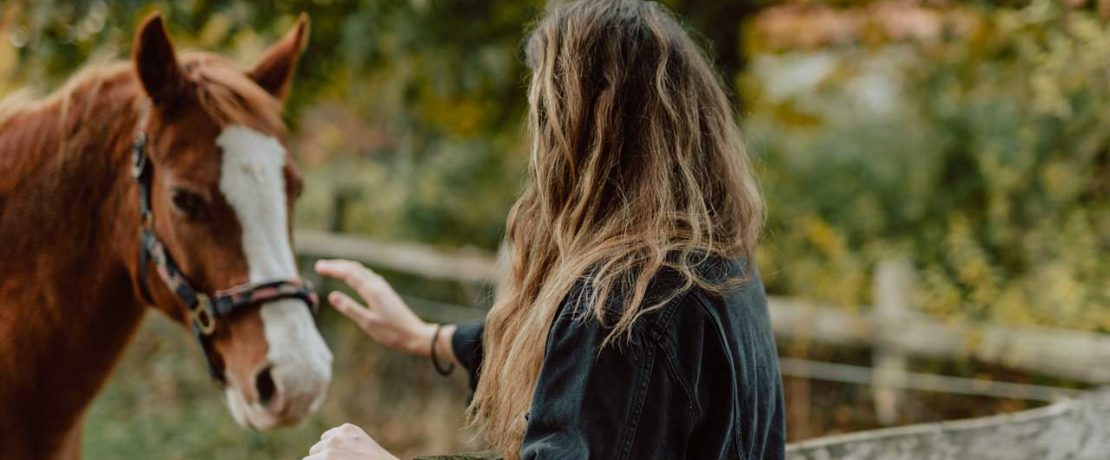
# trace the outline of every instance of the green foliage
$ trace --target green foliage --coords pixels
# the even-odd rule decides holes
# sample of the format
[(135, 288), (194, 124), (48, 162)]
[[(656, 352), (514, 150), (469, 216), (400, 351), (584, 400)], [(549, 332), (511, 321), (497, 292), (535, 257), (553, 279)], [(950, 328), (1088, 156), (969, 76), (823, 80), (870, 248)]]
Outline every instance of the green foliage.
[[(306, 151), (320, 152), (320, 157), (310, 160), (309, 175), (315, 196), (323, 202), (338, 190), (357, 189), (361, 198), (343, 208), (348, 226), (342, 230), (455, 245), (467, 243), (496, 247), (502, 222), (520, 182), (524, 158), (518, 126), (522, 114), (524, 70), (517, 50), (526, 25), (538, 11), (538, 2), (392, 2), (364, 1), (343, 24), (344, 40), (353, 45), (343, 51), (344, 68), (338, 71), (343, 83), (328, 89), (323, 98), (336, 100), (335, 110), (321, 116), (317, 125), (305, 126), (302, 145)], [(345, 136), (317, 136), (337, 118), (350, 118), (374, 137), (362, 140)]]
[[(1105, 255), (1110, 242), (1110, 213), (1106, 204), (1110, 140), (1110, 79), (1106, 72), (1110, 41), (1106, 23), (1090, 13), (1062, 11), (1051, 2), (1039, 2), (1020, 10), (998, 10), (985, 17), (970, 36), (921, 47), (892, 72), (900, 86), (897, 108), (877, 111), (854, 107), (843, 100), (854, 84), (872, 77), (867, 67), (877, 61), (898, 63), (905, 49), (837, 50), (837, 67), (814, 91), (783, 98), (759, 98), (748, 122), (756, 152), (764, 158), (763, 175), (771, 209), (770, 236), (762, 254), (776, 290), (852, 305), (868, 302), (868, 272), (880, 257), (908, 254), (923, 272), (919, 300), (923, 309), (953, 319), (986, 320), (1110, 331), (1110, 266)], [(758, 79), (750, 79), (750, 90), (766, 89)]]
[(327, 310), (320, 319), (320, 328), (335, 356), (336, 378), (330, 387), (328, 398), (318, 412), (299, 426), (271, 432), (248, 431), (235, 424), (224, 403), (222, 390), (208, 378), (198, 346), (187, 331), (159, 315), (152, 314), (129, 348), (114, 377), (88, 413), (82, 439), (84, 459), (201, 459), (302, 458), (325, 430), (349, 421), (363, 427), (402, 459), (425, 453), (479, 449), (472, 436), (459, 429), (464, 423), (466, 386), (459, 374), (448, 380), (438, 376), (427, 361), (385, 350), (337, 313)]
[[(973, 10), (977, 19), (970, 33), (924, 44), (869, 44), (825, 50), (742, 56), (737, 27), (752, 8), (768, 2), (665, 1), (715, 44), (716, 58), (738, 85), (749, 150), (757, 157), (770, 212), (768, 233), (758, 258), (773, 293), (818, 299), (849, 307), (868, 304), (872, 269), (879, 259), (897, 254), (910, 257), (921, 271), (920, 308), (951, 320), (981, 320), (1110, 331), (1110, 210), (1107, 203), (1110, 144), (1110, 30), (1090, 10), (1064, 11), (1053, 1), (1043, 0), (1021, 9)], [(309, 184), (299, 204), (298, 228), (334, 228), (381, 238), (497, 248), (505, 216), (524, 178), (528, 150), (522, 127), (526, 78), (519, 45), (544, 0), (188, 0), (184, 1), (18, 0), (0, 5), (0, 97), (31, 83), (43, 93), (56, 87), (90, 58), (126, 57), (135, 24), (149, 11), (162, 11), (179, 46), (224, 52), (246, 67), (304, 11), (312, 17), (312, 35), (289, 102), (291, 144)], [(234, 426), (186, 336), (160, 322), (138, 338), (123, 366), (87, 417), (86, 452), (90, 458), (193, 458), (298, 457), (326, 427), (350, 420), (367, 428), (385, 445), (410, 453), (477, 449), (461, 435), (463, 386), (436, 382), (425, 363), (384, 353), (334, 317), (324, 321), (324, 333), (337, 356), (337, 379), (322, 413), (300, 428), (275, 434), (247, 434)], [(455, 303), (481, 296), (466, 288), (390, 276), (401, 291)]]

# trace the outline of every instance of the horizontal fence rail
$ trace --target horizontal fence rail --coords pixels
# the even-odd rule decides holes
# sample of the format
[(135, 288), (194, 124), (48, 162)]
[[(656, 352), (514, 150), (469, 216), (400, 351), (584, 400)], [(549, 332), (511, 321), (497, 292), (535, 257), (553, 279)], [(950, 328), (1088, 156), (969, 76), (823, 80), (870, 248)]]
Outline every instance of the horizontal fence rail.
[[(896, 383), (890, 386), (899, 389), (1011, 399), (1046, 402), (1054, 402), (1082, 394), (1081, 390), (1048, 386), (956, 377), (932, 374), (902, 371)], [(876, 370), (868, 367), (780, 357), (779, 362), (783, 376), (865, 385), (873, 385), (876, 379)]]
[[(776, 335), (782, 338), (811, 340), (826, 345), (893, 347), (909, 356), (948, 358), (970, 358), (1013, 368), (1091, 384), (1109, 384), (1110, 378), (1110, 334), (1046, 328), (948, 324), (914, 311), (899, 311), (896, 316), (881, 321), (868, 313), (853, 314), (836, 307), (820, 305), (793, 298), (770, 297), (769, 306)], [(354, 258), (376, 267), (437, 279), (474, 283), (495, 283), (498, 278), (495, 257), (490, 253), (472, 249), (449, 251), (412, 243), (381, 242), (354, 236), (330, 233), (302, 231), (297, 234), (297, 249), (302, 256), (317, 258)], [(455, 320), (480, 317), (481, 310), (470, 314), (467, 308), (416, 299), (413, 305), (426, 313), (442, 308)], [(859, 307), (857, 311), (870, 312), (871, 307)]]
[(917, 312), (902, 312), (898, 322), (884, 323), (883, 340), (878, 339), (878, 323), (871, 316), (849, 314), (835, 308), (808, 304), (794, 299), (772, 298), (770, 302), (771, 317), (776, 334), (783, 337), (805, 337), (817, 343), (832, 345), (876, 346), (892, 344), (911, 356), (946, 358), (970, 358), (1013, 368), (1091, 384), (1106, 384), (1110, 382), (1110, 335), (1081, 331), (1034, 327), (1009, 327), (993, 325), (969, 325), (947, 324)]
[(492, 283), (497, 281), (497, 270), (494, 257), (482, 251), (471, 249), (463, 249), (448, 251), (418, 244), (397, 242), (380, 242), (354, 236), (334, 233), (307, 231), (299, 231), (296, 235), (296, 247), (299, 254), (316, 258), (343, 258), (360, 260), (374, 266), (433, 279)]

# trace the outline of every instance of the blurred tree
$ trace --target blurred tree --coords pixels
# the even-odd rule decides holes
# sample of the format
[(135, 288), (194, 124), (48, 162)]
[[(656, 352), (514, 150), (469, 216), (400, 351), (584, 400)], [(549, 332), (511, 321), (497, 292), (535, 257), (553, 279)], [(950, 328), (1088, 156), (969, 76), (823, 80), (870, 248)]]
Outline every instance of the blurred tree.
[[(664, 0), (710, 43), (728, 81), (740, 81), (752, 150), (759, 155), (771, 209), (770, 236), (763, 256), (772, 290), (855, 305), (866, 303), (869, 269), (880, 256), (897, 250), (914, 256), (924, 271), (923, 306), (939, 314), (1109, 330), (1106, 251), (1108, 228), (1106, 204), (1106, 92), (1107, 28), (1089, 1), (1069, 12), (1056, 1), (1037, 1), (1021, 8), (987, 8), (996, 2), (925, 4), (844, 0), (821, 5), (770, 1)], [(9, 92), (29, 82), (43, 90), (54, 87), (90, 58), (126, 55), (135, 22), (151, 10), (163, 11), (179, 44), (226, 53), (247, 65), (304, 10), (312, 16), (313, 32), (289, 106), (296, 153), (305, 162), (310, 184), (301, 206), (300, 225), (324, 227), (333, 219), (336, 192), (352, 194), (343, 206), (345, 231), (452, 245), (498, 246), (505, 214), (523, 178), (526, 147), (521, 132), (526, 74), (519, 46), (532, 20), (546, 7), (544, 0), (269, 0), (106, 1), (16, 0), (0, 8), (0, 92)]]
[[(869, 303), (871, 267), (888, 254), (911, 255), (921, 274), (920, 308), (946, 319), (1049, 325), (1110, 332), (1110, 208), (1110, 81), (1110, 30), (1104, 20), (1110, 1), (1005, 0), (953, 1), (847, 0), (804, 2), (790, 0), (661, 0), (680, 14), (711, 48), (726, 81), (736, 84), (746, 136), (764, 184), (771, 218), (758, 260), (771, 292), (834, 302), (848, 308)], [(46, 93), (86, 63), (127, 56), (135, 23), (152, 11), (162, 11), (179, 46), (222, 52), (247, 66), (304, 11), (312, 17), (312, 33), (288, 107), (294, 153), (304, 166), (309, 185), (298, 207), (298, 228), (342, 226), (342, 230), (381, 238), (497, 248), (505, 215), (524, 177), (527, 147), (522, 131), (527, 77), (519, 45), (546, 0), (8, 0), (0, 3), (0, 98), (27, 85)], [(292, 433), (242, 436), (222, 411), (206, 380), (166, 339), (178, 331), (168, 328), (135, 345), (135, 359), (90, 415), (86, 449), (114, 449), (115, 457), (299, 456), (327, 425), (362, 417), (391, 445), (426, 451), (436, 429), (458, 436), (456, 418), (432, 427), (425, 418), (434, 373), (400, 358), (391, 365), (353, 329), (325, 318), (322, 323), (346, 373), (325, 416)], [(480, 294), (456, 286), (387, 274), (401, 291), (452, 302), (469, 303)], [(839, 421), (854, 411), (844, 400), (866, 399), (865, 387), (830, 400), (815, 392), (812, 407), (834, 406)], [(461, 393), (441, 406), (455, 417)], [(968, 376), (977, 366), (964, 364), (951, 371)]]
[(849, 305), (867, 304), (870, 267), (879, 259), (893, 253), (910, 254), (925, 275), (919, 302), (924, 309), (947, 318), (1064, 326), (1110, 332), (1110, 264), (1105, 255), (1110, 243), (1110, 210), (1107, 202), (1110, 86), (1104, 65), (1110, 57), (1110, 30), (1092, 11), (1066, 11), (1053, 1), (1038, 1), (1020, 10), (1001, 9), (978, 17), (962, 35), (919, 43), (913, 48), (893, 44), (862, 49), (851, 45), (805, 54), (764, 55), (746, 84), (759, 96), (748, 122), (750, 139), (757, 139), (771, 208), (770, 240), (763, 248), (774, 290), (811, 296)]

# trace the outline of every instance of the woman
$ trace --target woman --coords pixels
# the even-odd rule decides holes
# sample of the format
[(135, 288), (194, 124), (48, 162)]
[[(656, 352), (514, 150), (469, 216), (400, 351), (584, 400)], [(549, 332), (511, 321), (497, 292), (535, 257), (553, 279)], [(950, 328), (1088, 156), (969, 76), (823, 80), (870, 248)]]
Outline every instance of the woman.
[[(358, 322), (374, 339), (402, 351), (457, 363), (469, 371), (474, 392), (470, 418), (489, 443), (507, 458), (738, 458), (751, 459), (782, 458), (785, 439), (781, 382), (763, 287), (752, 261), (764, 208), (723, 85), (703, 53), (671, 14), (658, 4), (631, 0), (583, 0), (554, 8), (537, 25), (526, 47), (531, 70), (529, 126), (532, 143), (530, 181), (508, 217), (506, 237), (512, 264), (484, 324), (438, 326), (418, 320), (383, 279), (352, 261), (320, 261), (317, 271), (351, 284), (367, 306), (335, 291), (328, 297), (338, 310)], [(345, 425), (325, 433), (308, 458), (393, 458), (357, 427)]]

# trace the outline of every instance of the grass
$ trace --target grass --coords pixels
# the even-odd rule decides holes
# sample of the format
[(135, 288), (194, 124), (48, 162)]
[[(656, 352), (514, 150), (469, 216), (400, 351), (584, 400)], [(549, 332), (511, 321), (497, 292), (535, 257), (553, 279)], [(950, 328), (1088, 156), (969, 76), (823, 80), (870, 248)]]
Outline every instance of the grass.
[(320, 319), (321, 331), (335, 355), (334, 376), (327, 400), (319, 412), (297, 427), (271, 432), (254, 432), (237, 426), (225, 406), (222, 389), (208, 377), (199, 349), (183, 328), (154, 312), (148, 316), (107, 385), (88, 412), (83, 433), (84, 459), (144, 458), (185, 459), (302, 458), (324, 430), (348, 421), (359, 425), (383, 445), (402, 458), (438, 453), (481, 450), (473, 435), (463, 430), (466, 391), (465, 378), (458, 373), (450, 379), (439, 378), (428, 362), (381, 348), (333, 311), (325, 310)]

